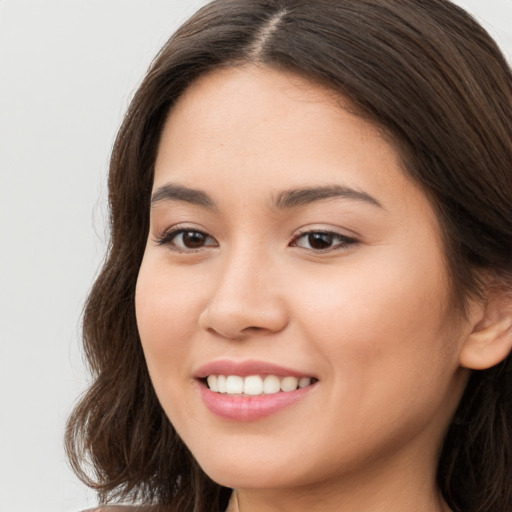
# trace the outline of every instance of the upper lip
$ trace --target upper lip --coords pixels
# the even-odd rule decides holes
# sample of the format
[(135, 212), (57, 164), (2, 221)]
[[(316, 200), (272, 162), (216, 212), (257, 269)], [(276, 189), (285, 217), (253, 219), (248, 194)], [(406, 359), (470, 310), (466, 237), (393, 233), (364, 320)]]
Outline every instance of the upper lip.
[(302, 377), (313, 377), (313, 375), (294, 369), (268, 362), (256, 360), (235, 361), (224, 359), (209, 362), (199, 368), (195, 373), (195, 377), (202, 380), (210, 375), (235, 375), (243, 377), (253, 375), (274, 375), (282, 377), (291, 376), (299, 378)]

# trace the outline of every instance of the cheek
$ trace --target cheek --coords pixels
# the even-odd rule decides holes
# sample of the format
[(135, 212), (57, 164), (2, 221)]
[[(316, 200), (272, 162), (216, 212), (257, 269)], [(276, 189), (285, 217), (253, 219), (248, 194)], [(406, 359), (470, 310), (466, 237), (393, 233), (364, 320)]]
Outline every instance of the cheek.
[(195, 409), (189, 406), (191, 399), (191, 387), (183, 384), (191, 381), (191, 356), (196, 345), (197, 322), (202, 306), (203, 280), (179, 270), (172, 272), (164, 259), (156, 258), (150, 253), (145, 255), (138, 277), (135, 299), (137, 325), (150, 377), (157, 396), (168, 417), (172, 418), (175, 429), (190, 421), (195, 422)]
[[(300, 338), (305, 339), (315, 346), (315, 353), (323, 370), (324, 383), (330, 391), (325, 408), (334, 412), (326, 419), (326, 430), (338, 431), (340, 424), (352, 434), (348, 437), (361, 436), (371, 447), (373, 440), (389, 435), (393, 442), (399, 443), (408, 438), (433, 419), (440, 430), (453, 412), (461, 392), (457, 379), (458, 332), (454, 327), (453, 313), (448, 309), (448, 294), (444, 282), (443, 267), (436, 264), (434, 259), (415, 268), (409, 264), (408, 272), (402, 273), (402, 265), (387, 263), (383, 253), (379, 272), (371, 271), (365, 266), (340, 272), (336, 279), (314, 279), (304, 284), (309, 293), (301, 295), (298, 289), (291, 290), (290, 296), (300, 296), (301, 300), (296, 302), (295, 310), (300, 312)], [(323, 417), (320, 410), (317, 417), (319, 426)]]
[(375, 258), (376, 248), (372, 253), (372, 260), (361, 261), (353, 265), (347, 265), (337, 273), (318, 274), (302, 284), (302, 293), (297, 289), (291, 290), (291, 296), (301, 297), (295, 308), (300, 311), (301, 326), (306, 338), (314, 341), (322, 354), (326, 365), (331, 366), (333, 378), (341, 384), (351, 381), (351, 386), (359, 385), (363, 389), (396, 385), (407, 378), (411, 387), (440, 378), (449, 379), (457, 366), (457, 333), (454, 328), (454, 313), (449, 306), (449, 297), (444, 267), (435, 252), (429, 255), (418, 253), (397, 255), (383, 247)]
[(157, 392), (163, 380), (172, 380), (183, 375), (186, 368), (186, 358), (189, 353), (196, 326), (195, 320), (197, 319), (202, 306), (202, 301), (197, 292), (201, 284), (193, 275), (188, 276), (184, 273), (169, 271), (169, 266), (150, 255), (145, 256), (138, 276), (135, 300), (137, 323), (142, 344), (149, 370)]

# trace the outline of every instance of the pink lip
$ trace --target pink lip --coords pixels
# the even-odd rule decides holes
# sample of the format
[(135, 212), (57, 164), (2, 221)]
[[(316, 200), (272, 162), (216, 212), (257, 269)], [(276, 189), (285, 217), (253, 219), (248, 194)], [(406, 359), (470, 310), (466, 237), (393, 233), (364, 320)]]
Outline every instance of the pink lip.
[(253, 375), (275, 375), (280, 377), (291, 376), (299, 378), (304, 377), (316, 378), (313, 375), (289, 368), (262, 361), (252, 360), (243, 361), (217, 360), (200, 367), (195, 374), (195, 378), (199, 381), (198, 386), (201, 397), (207, 408), (216, 415), (224, 419), (239, 421), (253, 421), (271, 415), (297, 402), (303, 398), (316, 386), (316, 382), (306, 387), (288, 392), (279, 392), (274, 394), (254, 396), (240, 396), (223, 394), (211, 391), (202, 380), (211, 375), (237, 375), (243, 377)]
[(301, 400), (305, 395), (311, 391), (315, 384), (289, 392), (279, 392), (274, 394), (254, 396), (241, 396), (229, 395), (213, 392), (205, 385), (201, 383), (199, 386), (201, 396), (207, 408), (216, 415), (224, 419), (239, 421), (252, 421), (266, 417), (279, 411)]
[(289, 376), (293, 376), (298, 378), (303, 377), (315, 377), (311, 375), (292, 369), (266, 362), (254, 360), (239, 361), (225, 360), (215, 360), (199, 368), (195, 374), (195, 378), (203, 379), (210, 375), (237, 375), (243, 377), (253, 375), (274, 375), (282, 377)]

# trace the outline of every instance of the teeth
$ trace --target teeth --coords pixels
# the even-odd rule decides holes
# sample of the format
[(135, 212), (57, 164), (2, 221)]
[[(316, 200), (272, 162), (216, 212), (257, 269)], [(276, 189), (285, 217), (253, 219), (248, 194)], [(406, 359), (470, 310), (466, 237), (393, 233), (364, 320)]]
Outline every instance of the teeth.
[(296, 389), (297, 389), (298, 383), (298, 379), (294, 377), (284, 377), (281, 381), (281, 391), (286, 392), (292, 391)]
[(209, 389), (215, 392), (238, 395), (242, 394), (252, 396), (256, 396), (264, 394), (272, 394), (280, 392), (290, 392), (311, 385), (311, 378), (307, 377), (298, 378), (291, 376), (280, 378), (274, 375), (268, 375), (264, 377), (257, 375), (243, 377), (235, 375), (210, 375), (206, 378)]
[(229, 375), (226, 379), (226, 392), (229, 394), (240, 394), (243, 392), (244, 384), (244, 379), (239, 376)]
[(276, 393), (280, 391), (280, 381), (278, 377), (273, 375), (268, 375), (265, 379), (263, 385), (263, 390), (264, 394), (271, 394)]
[(307, 377), (302, 377), (301, 379), (300, 377), (298, 384), (299, 388), (302, 388), (310, 385), (311, 383), (311, 378)]
[(226, 378), (224, 375), (219, 375), (217, 378), (218, 393), (226, 393), (227, 391)]
[(207, 378), (208, 387), (213, 391), (218, 392), (219, 390), (218, 384), (218, 380), (217, 376), (211, 375)]
[(248, 395), (261, 395), (264, 391), (264, 387), (263, 380), (258, 376), (249, 376), (244, 379), (243, 392)]

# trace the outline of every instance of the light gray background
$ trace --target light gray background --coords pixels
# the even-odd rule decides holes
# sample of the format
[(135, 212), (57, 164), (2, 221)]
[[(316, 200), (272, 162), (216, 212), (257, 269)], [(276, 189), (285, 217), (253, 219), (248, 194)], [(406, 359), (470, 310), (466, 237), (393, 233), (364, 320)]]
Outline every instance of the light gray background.
[[(79, 349), (79, 330), (82, 305), (103, 256), (106, 240), (106, 172), (110, 149), (118, 127), (130, 99), (155, 53), (179, 24), (206, 1), (154, 0), (0, 0), (0, 315), (0, 512), (73, 512), (95, 504), (94, 496), (76, 479), (67, 466), (62, 446), (63, 425), (75, 399), (87, 383)], [(494, 35), (512, 61), (512, 0), (457, 0), (474, 13)]]

